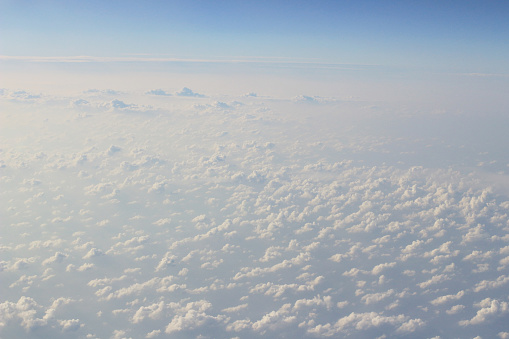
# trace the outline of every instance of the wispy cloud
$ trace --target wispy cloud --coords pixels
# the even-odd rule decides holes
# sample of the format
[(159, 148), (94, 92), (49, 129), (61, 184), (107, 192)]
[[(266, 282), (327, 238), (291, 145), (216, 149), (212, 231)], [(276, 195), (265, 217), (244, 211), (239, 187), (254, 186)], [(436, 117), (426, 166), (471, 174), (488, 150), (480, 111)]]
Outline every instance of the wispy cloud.
[(365, 67), (375, 67), (380, 65), (368, 64), (332, 63), (313, 60), (307, 60), (279, 57), (258, 57), (212, 58), (188, 58), (166, 57), (159, 57), (140, 54), (117, 57), (89, 56), (14, 56), (0, 55), (0, 61), (11, 61), (41, 63), (106, 63), (129, 62), (146, 62), (169, 63), (203, 63), (226, 64), (259, 64), (301, 67), (342, 69), (355, 70), (360, 70)]
[(461, 75), (472, 77), (509, 77), (509, 74), (505, 73), (462, 73)]

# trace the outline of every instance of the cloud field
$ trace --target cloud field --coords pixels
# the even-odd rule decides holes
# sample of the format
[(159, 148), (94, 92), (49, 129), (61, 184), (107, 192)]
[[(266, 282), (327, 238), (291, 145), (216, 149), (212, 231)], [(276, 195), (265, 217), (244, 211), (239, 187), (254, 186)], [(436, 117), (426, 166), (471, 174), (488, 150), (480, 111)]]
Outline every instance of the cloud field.
[(251, 92), (245, 95), (218, 95), (183, 85), (178, 88), (147, 88), (141, 92), (94, 88), (72, 94), (60, 95), (9, 89), (1, 89), (0, 178), (1, 216), (0, 241), (0, 338), (319, 338), (509, 338), (509, 171), (507, 153), (506, 118), (468, 115), (446, 112), (422, 112), (398, 105), (304, 94), (291, 97), (272, 97)]

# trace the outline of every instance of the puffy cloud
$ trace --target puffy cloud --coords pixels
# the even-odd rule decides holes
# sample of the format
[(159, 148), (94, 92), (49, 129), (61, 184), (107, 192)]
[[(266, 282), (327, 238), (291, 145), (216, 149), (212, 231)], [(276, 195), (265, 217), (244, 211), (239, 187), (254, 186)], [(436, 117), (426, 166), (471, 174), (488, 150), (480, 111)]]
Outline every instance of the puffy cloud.
[(189, 303), (185, 306), (177, 310), (178, 313), (167, 326), (164, 333), (170, 334), (182, 331), (190, 331), (200, 327), (206, 326), (209, 327), (227, 321), (227, 318), (221, 315), (213, 316), (204, 312), (212, 306), (209, 302), (203, 300)]
[(152, 338), (155, 338), (159, 336), (160, 336), (160, 335), (162, 331), (160, 330), (154, 330), (150, 332), (146, 335), (145, 339), (146, 338), (148, 339)]
[(88, 259), (104, 255), (104, 252), (99, 249), (98, 249), (94, 247), (89, 250), (85, 256), (83, 256), (83, 259)]
[(177, 258), (177, 257), (170, 252), (167, 252), (164, 256), (160, 261), (155, 270), (157, 272), (158, 272), (174, 264)]
[(97, 94), (104, 95), (118, 95), (122, 93), (118, 91), (111, 89), (89, 89), (83, 92), (83, 93), (88, 94), (99, 95)]
[(450, 308), (451, 309), (446, 310), (446, 312), (449, 316), (450, 315), (458, 313), (466, 308), (464, 305), (455, 305)]
[(294, 310), (299, 310), (306, 307), (310, 307), (317, 306), (324, 307), (329, 310), (332, 306), (332, 298), (329, 296), (325, 296), (321, 299), (320, 296), (316, 296), (312, 299), (300, 299), (296, 301), (293, 307)]
[(51, 305), (45, 311), (43, 317), (39, 318), (38, 319), (37, 314), (44, 307), (38, 304), (33, 298), (22, 296), (16, 303), (7, 301), (0, 304), (0, 328), (7, 326), (9, 322), (17, 320), (21, 321), (21, 326), (27, 331), (31, 331), (41, 327), (52, 326), (54, 322), (58, 323), (64, 331), (74, 331), (82, 327), (77, 319), (64, 320), (55, 318), (56, 311), (64, 305), (69, 304), (75, 300), (68, 298), (59, 298), (53, 301)]
[(28, 92), (24, 90), (12, 91), (3, 89), (0, 95), (9, 100), (17, 102), (32, 102), (37, 101), (37, 100), (42, 98), (42, 94), (36, 94)]
[(386, 325), (398, 326), (398, 332), (410, 332), (423, 325), (423, 321), (419, 319), (415, 319), (409, 320), (405, 315), (385, 316), (381, 315), (375, 312), (359, 313), (352, 312), (347, 316), (341, 318), (334, 324), (317, 325), (313, 328), (308, 329), (308, 333), (324, 336), (333, 336), (346, 331), (354, 329), (359, 330), (366, 330), (371, 328), (375, 328)]
[(484, 280), (476, 284), (473, 291), (478, 292), (487, 289), (492, 289), (497, 288), (506, 284), (509, 283), (509, 276), (501, 275), (495, 280), (494, 281)]
[(130, 295), (134, 294), (138, 294), (145, 290), (153, 288), (161, 282), (161, 278), (155, 277), (143, 283), (136, 283), (124, 288), (121, 288), (107, 295), (105, 299), (107, 300), (123, 298)]
[(222, 310), (223, 312), (230, 313), (236, 313), (247, 308), (248, 306), (248, 304), (246, 303), (240, 305), (226, 308)]
[(78, 330), (84, 326), (84, 324), (80, 323), (80, 320), (78, 319), (70, 319), (68, 320), (58, 320), (59, 325), (62, 327), (62, 331), (65, 332), (74, 332)]
[(180, 91), (175, 94), (175, 95), (179, 96), (190, 97), (194, 97), (201, 98), (206, 97), (202, 94), (196, 93), (194, 92), (190, 89), (186, 87), (185, 87)]
[(171, 219), (169, 218), (162, 218), (160, 219), (159, 219), (153, 223), (154, 225), (161, 226), (167, 225), (171, 223)]
[(133, 316), (132, 318), (132, 322), (134, 323), (138, 323), (142, 321), (147, 317), (151, 318), (152, 319), (157, 319), (162, 317), (164, 313), (163, 313), (165, 306), (164, 302), (162, 300), (161, 302), (153, 304), (149, 306), (143, 306), (139, 308)]
[(393, 289), (391, 289), (385, 292), (384, 292), (369, 294), (364, 295), (361, 299), (366, 305), (376, 303), (394, 294), (395, 293)]
[(463, 320), (459, 322), (460, 327), (461, 326), (476, 325), (484, 323), (490, 319), (498, 317), (505, 313), (509, 312), (509, 302), (500, 301), (496, 299), (487, 298), (474, 305), (480, 309), (476, 314), (471, 320)]
[(465, 292), (463, 291), (459, 291), (457, 294), (453, 295), (446, 295), (438, 297), (429, 302), (435, 306), (454, 300), (458, 300), (462, 298), (465, 294)]
[(431, 278), (428, 280), (418, 284), (419, 287), (423, 289), (435, 284), (437, 284), (451, 279), (450, 278), (449, 276), (444, 274), (439, 274), (441, 275), (435, 275)]
[(270, 312), (266, 314), (259, 320), (253, 323), (252, 326), (253, 330), (257, 332), (265, 333), (266, 330), (274, 330), (278, 329), (283, 328), (297, 321), (296, 316), (290, 315), (291, 305), (289, 304), (284, 304), (280, 309)]
[(30, 264), (34, 263), (39, 259), (36, 257), (31, 257), (29, 258), (24, 258), (18, 259), (11, 264), (9, 266), (6, 262), (4, 266), (8, 266), (7, 270), (11, 271), (15, 271), (24, 269), (28, 268)]
[(478, 224), (478, 225), (469, 229), (467, 234), (463, 235), (462, 240), (462, 244), (463, 244), (480, 240), (487, 238), (488, 236), (484, 229), (485, 227), (484, 225)]
[(405, 333), (405, 334), (414, 332), (418, 329), (425, 326), (426, 323), (423, 320), (419, 319), (410, 319), (397, 328), (396, 332), (399, 333)]
[[(500, 294), (508, 280), (503, 270), (508, 265), (507, 198), (485, 189), (483, 175), (432, 166), (411, 167), (407, 164), (425, 161), (428, 149), (447, 149), (436, 139), (397, 138), (375, 121), (367, 125), (351, 123), (344, 116), (367, 114), (354, 103), (307, 105), (286, 100), (220, 97), (202, 100), (189, 90), (187, 99), (154, 97), (162, 92), (118, 93), (92, 92), (74, 96), (36, 98), (37, 106), (3, 101), (6, 123), (15, 123), (12, 130), (26, 130), (26, 136), (3, 135), (1, 187), (2, 217), (9, 232), (2, 232), (0, 271), (9, 295), (17, 300), (28, 292), (33, 299), (19, 310), (16, 302), (2, 302), (2, 336), (44, 327), (44, 334), (55, 338), (77, 335), (88, 338), (189, 336), (244, 337), (257, 336), (277, 337), (285, 334), (297, 337), (363, 337), (434, 336), (469, 336), (471, 323), (482, 333), (495, 323), (492, 333), (505, 331), (497, 317), (506, 315)], [(43, 303), (79, 290), (83, 297), (71, 308)], [(477, 306), (473, 314), (465, 302), (479, 293), (497, 302)], [(110, 112), (141, 112), (151, 109), (150, 104), (158, 104), (157, 114), (106, 114)], [(454, 149), (465, 163), (468, 147)], [(403, 123), (383, 115), (391, 125)], [(474, 158), (491, 157), (475, 153)]]
[(60, 252), (55, 252), (55, 253), (52, 257), (45, 259), (42, 263), (43, 267), (44, 265), (48, 265), (54, 263), (60, 263), (65, 259), (69, 256), (68, 255), (64, 253)]
[(155, 90), (151, 90), (147, 92), (145, 93), (149, 95), (164, 96), (171, 96), (171, 94), (161, 89), (153, 89)]
[(371, 273), (374, 275), (378, 275), (384, 270), (387, 268), (391, 268), (396, 266), (396, 262), (393, 262), (389, 263), (385, 263), (377, 265), (371, 270)]
[(251, 269), (246, 268), (242, 270), (247, 272), (245, 273), (238, 272), (233, 279), (238, 280), (245, 277), (249, 277), (248, 278), (266, 274), (267, 273), (272, 273), (278, 271), (282, 269), (293, 267), (295, 265), (300, 265), (307, 261), (309, 261), (311, 257), (309, 252), (302, 252), (298, 256), (291, 259), (286, 259), (281, 262), (270, 267), (264, 268), (259, 267)]

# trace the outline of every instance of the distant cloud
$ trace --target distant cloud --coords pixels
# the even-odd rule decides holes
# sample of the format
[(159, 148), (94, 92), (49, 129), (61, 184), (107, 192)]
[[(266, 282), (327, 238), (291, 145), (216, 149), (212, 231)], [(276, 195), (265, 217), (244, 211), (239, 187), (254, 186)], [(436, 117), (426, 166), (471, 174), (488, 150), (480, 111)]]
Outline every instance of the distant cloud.
[(103, 107), (110, 111), (122, 112), (141, 113), (145, 113), (154, 111), (153, 107), (147, 106), (143, 106), (135, 104), (128, 104), (121, 100), (115, 99), (111, 101), (112, 102), (102, 104), (102, 108)]
[(226, 58), (204, 59), (182, 58), (175, 58), (151, 56), (137, 56), (115, 57), (81, 56), (51, 56), (47, 57), (35, 56), (12, 56), (0, 55), (0, 60), (7, 61), (46, 63), (82, 63), (101, 62), (105, 63), (122, 62), (155, 62), (159, 63), (164, 62), (170, 63), (175, 62), (222, 64), (248, 64), (271, 65), (283, 65), (287, 67), (291, 66), (300, 68), (303, 67), (309, 68), (330, 69), (361, 70), (364, 68), (371, 68), (379, 65), (371, 64), (359, 64), (337, 63), (322, 62), (311, 59), (307, 60), (291, 58), (286, 58), (256, 57), (256, 56), (241, 58)]
[(196, 97), (201, 98), (205, 97), (205, 95), (193, 92), (192, 90), (186, 87), (185, 86), (182, 90), (176, 93), (177, 96), (192, 97)]
[(149, 95), (164, 96), (171, 96), (172, 94), (165, 91), (161, 89), (154, 89), (156, 90), (152, 90), (145, 93)]
[(115, 90), (109, 89), (102, 90), (98, 89), (90, 89), (83, 92), (86, 94), (99, 94), (114, 95), (118, 95), (122, 93), (120, 92)]
[(14, 91), (5, 89), (1, 89), (0, 92), (0, 96), (4, 97), (6, 99), (17, 102), (33, 102), (42, 98), (42, 94), (36, 94), (23, 90)]
[(311, 104), (328, 103), (337, 101), (337, 99), (317, 96), (300, 95), (293, 98), (293, 101), (298, 102), (309, 103)]
[(295, 96), (294, 101), (302, 102), (313, 103), (317, 103), (320, 102), (316, 99), (318, 98), (302, 95), (300, 95), (296, 97)]

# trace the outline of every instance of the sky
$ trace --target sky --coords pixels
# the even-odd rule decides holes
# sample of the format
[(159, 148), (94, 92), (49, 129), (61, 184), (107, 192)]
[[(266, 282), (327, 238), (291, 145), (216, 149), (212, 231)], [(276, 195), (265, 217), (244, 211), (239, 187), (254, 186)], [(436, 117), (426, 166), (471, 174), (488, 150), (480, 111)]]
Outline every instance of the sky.
[(2, 10), (0, 28), (2, 37), (1, 54), (9, 56), (92, 56), (115, 57), (132, 55), (169, 56), (180, 58), (281, 58), (294, 61), (313, 61), (326, 63), (383, 65), (390, 67), (409, 67), (428, 71), (507, 74), (508, 37), (506, 33), (509, 28), (506, 18), (509, 7), (504, 1), (263, 1), (80, 1), (6, 1), (1, 2)]
[(259, 91), (271, 84), (270, 92), (289, 97), (301, 94), (339, 96), (371, 100), (419, 102), (423, 105), (434, 105), (430, 110), (455, 109), (477, 111), (489, 107), (489, 111), (501, 113), (507, 103), (509, 41), (506, 33), (509, 29), (506, 17), (509, 5), (501, 1), (308, 1), (43, 1), (2, 1), (0, 15), (0, 70), (3, 74), (2, 87), (25, 88), (29, 85), (36, 91), (76, 89), (89, 80), (91, 84), (104, 83), (104, 88), (112, 87), (143, 90), (155, 81), (184, 76), (194, 88), (206, 90), (209, 83), (226, 83), (223, 90), (247, 90), (252, 87)]
[(0, 1), (0, 338), (67, 338), (92, 339), (151, 338), (430, 338), (509, 339), (509, 133), (508, 6), (502, 1)]

